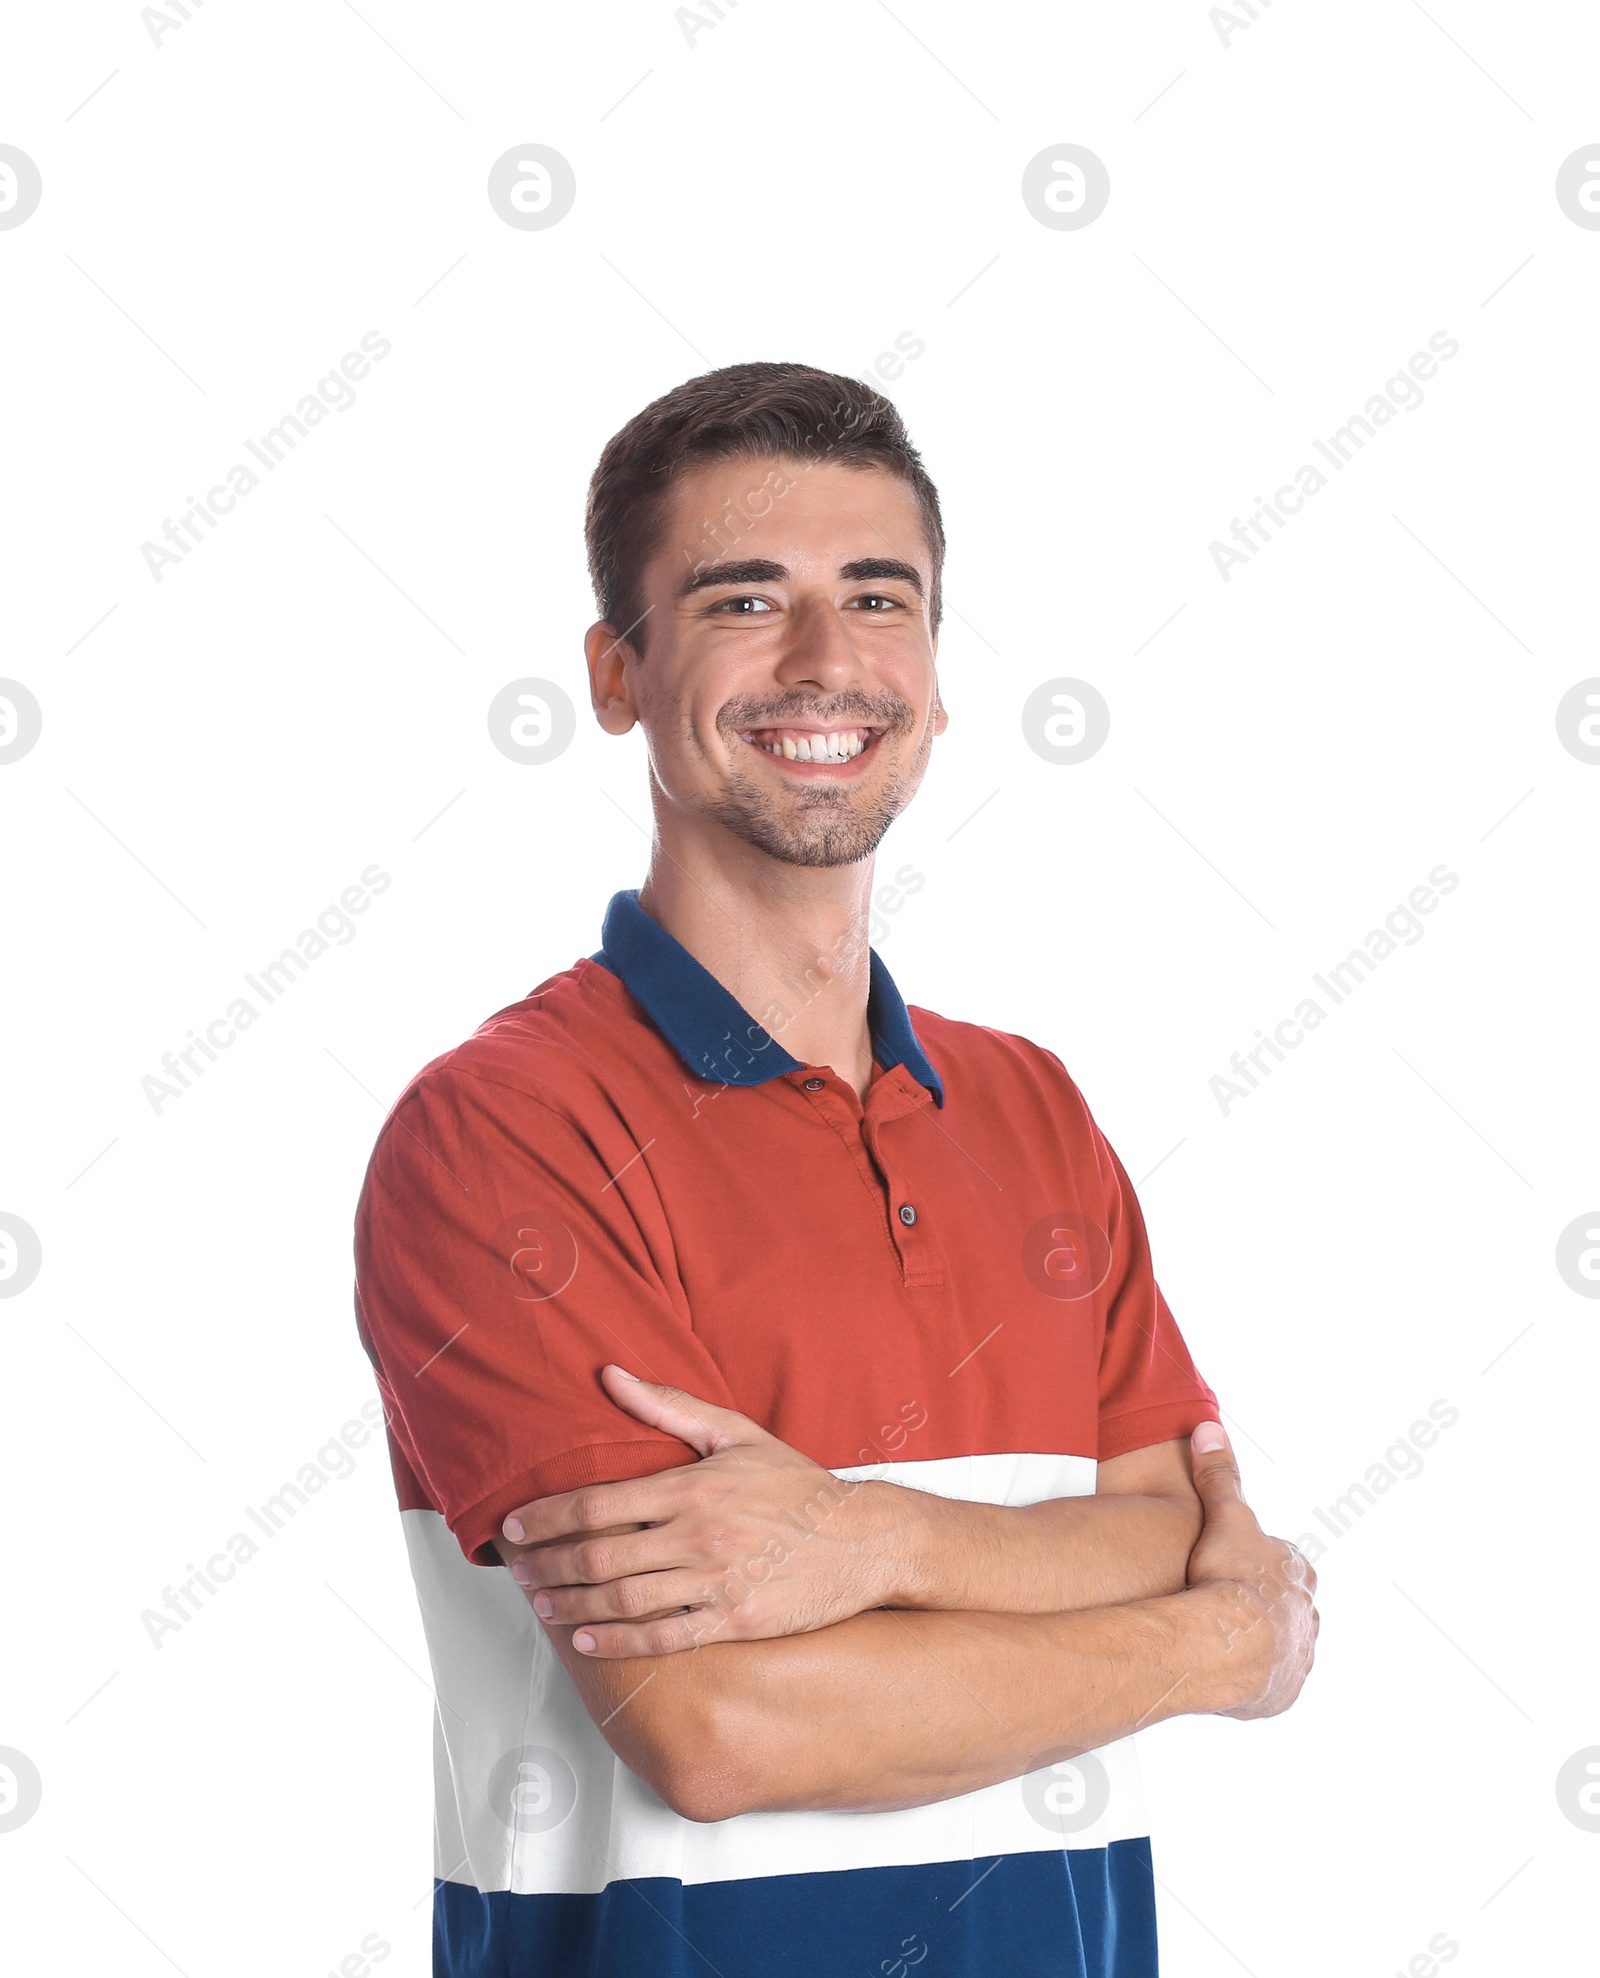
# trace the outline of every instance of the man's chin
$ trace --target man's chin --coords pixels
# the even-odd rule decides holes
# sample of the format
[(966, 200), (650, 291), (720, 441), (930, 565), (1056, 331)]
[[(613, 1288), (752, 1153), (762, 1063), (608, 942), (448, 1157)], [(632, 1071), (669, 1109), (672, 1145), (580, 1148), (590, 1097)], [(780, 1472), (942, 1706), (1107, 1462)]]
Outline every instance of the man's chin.
[(854, 847), (789, 847), (765, 843), (757, 847), (781, 862), (798, 868), (829, 869), (858, 864), (871, 856), (876, 849), (876, 843), (862, 843)]
[(859, 863), (873, 856), (893, 817), (876, 815), (866, 818), (813, 811), (805, 822), (777, 818), (737, 803), (713, 806), (709, 814), (734, 836), (778, 862), (800, 868), (828, 869)]
[(785, 832), (758, 829), (739, 832), (747, 843), (778, 861), (794, 867), (824, 869), (860, 863), (875, 852), (884, 834), (857, 830), (848, 832), (831, 831), (823, 834)]

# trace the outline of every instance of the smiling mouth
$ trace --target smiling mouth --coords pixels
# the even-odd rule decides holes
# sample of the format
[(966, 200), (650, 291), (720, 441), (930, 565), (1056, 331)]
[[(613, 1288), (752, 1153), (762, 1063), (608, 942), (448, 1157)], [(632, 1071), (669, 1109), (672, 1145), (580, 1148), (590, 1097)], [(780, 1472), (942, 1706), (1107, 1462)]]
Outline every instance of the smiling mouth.
[(787, 764), (838, 767), (852, 763), (871, 750), (883, 731), (879, 728), (867, 725), (853, 725), (826, 730), (792, 726), (757, 727), (741, 731), (739, 739)]

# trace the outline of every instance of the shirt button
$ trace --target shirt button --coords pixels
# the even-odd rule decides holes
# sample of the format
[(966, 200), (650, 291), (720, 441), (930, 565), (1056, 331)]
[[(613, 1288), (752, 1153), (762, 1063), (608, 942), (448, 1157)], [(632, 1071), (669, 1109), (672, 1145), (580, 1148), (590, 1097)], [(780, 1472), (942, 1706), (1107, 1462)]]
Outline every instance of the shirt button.
[(898, 1212), (900, 1221), (906, 1226), (914, 1225), (917, 1220), (917, 1212), (914, 1206), (908, 1203), (901, 1205)]
[(812, 1077), (804, 1080), (804, 1089), (808, 1091), (817, 1091), (824, 1088), (825, 1080), (819, 1077)]

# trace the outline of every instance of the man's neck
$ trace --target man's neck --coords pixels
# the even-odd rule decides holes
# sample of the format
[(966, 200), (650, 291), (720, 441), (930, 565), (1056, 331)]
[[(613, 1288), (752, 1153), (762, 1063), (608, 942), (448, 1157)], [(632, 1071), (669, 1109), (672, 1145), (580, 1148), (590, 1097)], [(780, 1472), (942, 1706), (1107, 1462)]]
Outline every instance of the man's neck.
[(868, 939), (873, 861), (835, 868), (793, 867), (742, 846), (734, 864), (679, 861), (658, 844), (648, 877), (640, 892), (640, 906), (701, 963), (797, 1062), (830, 1067), (864, 1098), (872, 1079), (872, 1053), (867, 1024), (870, 971)]

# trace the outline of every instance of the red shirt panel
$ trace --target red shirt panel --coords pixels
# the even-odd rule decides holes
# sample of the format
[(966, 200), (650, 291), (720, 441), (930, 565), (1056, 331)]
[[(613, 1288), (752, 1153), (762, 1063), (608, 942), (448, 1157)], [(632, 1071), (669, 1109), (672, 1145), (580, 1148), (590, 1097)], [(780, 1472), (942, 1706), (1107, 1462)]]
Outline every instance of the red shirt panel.
[(1102, 1459), (1180, 1436), (1218, 1412), (1154, 1280), (1143, 1220), (1129, 1180), (1058, 1059), (1026, 1040), (914, 1009), (914, 1034), (943, 1084), (943, 1107), (904, 1063), (879, 1075), (863, 1103), (830, 1069), (806, 1066), (742, 1087), (695, 1077), (615, 973), (584, 959), (496, 1017), (417, 1076), (385, 1122), (369, 1167), (356, 1221), (357, 1316), (384, 1395), (402, 1504), (441, 1511), (468, 1557), (497, 1564), (490, 1541), (509, 1509), (532, 1498), (692, 1461), (687, 1445), (639, 1424), (609, 1401), (597, 1377), (606, 1361), (742, 1412), (828, 1468), (981, 1454), (1062, 1453)]

